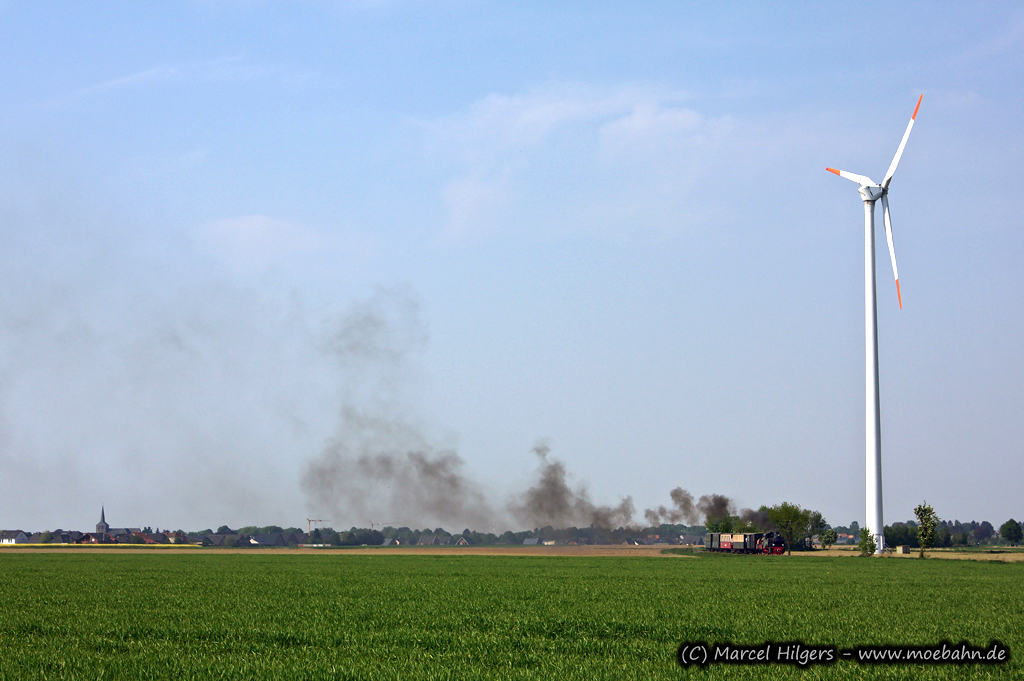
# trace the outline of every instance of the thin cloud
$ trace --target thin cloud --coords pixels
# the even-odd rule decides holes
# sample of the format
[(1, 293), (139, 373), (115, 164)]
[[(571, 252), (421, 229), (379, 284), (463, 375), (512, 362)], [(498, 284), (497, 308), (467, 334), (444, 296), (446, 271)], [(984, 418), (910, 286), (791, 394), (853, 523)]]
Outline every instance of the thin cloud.
[(198, 83), (248, 81), (263, 78), (274, 78), (284, 83), (301, 84), (311, 79), (313, 74), (303, 71), (291, 71), (278, 67), (269, 67), (250, 64), (246, 55), (240, 54), (205, 60), (200, 60), (157, 66), (83, 87), (48, 101), (44, 106), (61, 107), (116, 91), (125, 90), (161, 82)]
[[(524, 229), (521, 225), (537, 224), (530, 212), (548, 206), (547, 215), (556, 214), (556, 226), (575, 232), (609, 232), (621, 237), (623, 228), (634, 234), (671, 232), (687, 225), (664, 225), (665, 210), (652, 207), (677, 204), (710, 173), (718, 157), (736, 154), (734, 124), (728, 116), (711, 117), (687, 105), (690, 97), (676, 90), (625, 86), (602, 88), (574, 85), (551, 85), (528, 93), (512, 95), (489, 94), (462, 112), (424, 125), (428, 148), (456, 169), (441, 191), (448, 215), (441, 237), (456, 240), (473, 233)], [(704, 209), (683, 212), (691, 219), (700, 220)]]

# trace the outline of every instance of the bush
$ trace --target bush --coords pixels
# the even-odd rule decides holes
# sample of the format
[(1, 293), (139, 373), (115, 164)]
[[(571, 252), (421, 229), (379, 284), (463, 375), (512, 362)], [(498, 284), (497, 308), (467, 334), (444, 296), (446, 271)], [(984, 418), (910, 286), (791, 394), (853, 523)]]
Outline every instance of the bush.
[(860, 540), (859, 545), (861, 556), (870, 556), (874, 554), (877, 549), (877, 545), (870, 529), (865, 527), (860, 530)]

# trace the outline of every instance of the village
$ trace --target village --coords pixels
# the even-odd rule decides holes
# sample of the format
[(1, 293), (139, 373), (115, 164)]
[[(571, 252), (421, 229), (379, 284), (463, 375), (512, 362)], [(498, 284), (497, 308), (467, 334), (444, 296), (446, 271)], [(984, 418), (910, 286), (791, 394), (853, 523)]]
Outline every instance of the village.
[(184, 545), (237, 548), (264, 547), (427, 546), (506, 545), (541, 546), (604, 544), (647, 545), (654, 544), (679, 545), (694, 545), (703, 543), (704, 528), (663, 526), (662, 532), (653, 532), (636, 527), (615, 529), (573, 528), (558, 529), (547, 527), (517, 532), (507, 531), (500, 535), (465, 530), (460, 534), (451, 534), (441, 528), (414, 530), (407, 527), (359, 528), (339, 532), (331, 528), (283, 528), (275, 526), (232, 529), (223, 525), (216, 531), (187, 532), (135, 527), (111, 527), (106, 520), (105, 508), (101, 507), (100, 519), (92, 532), (60, 529), (32, 532), (17, 530), (0, 530), (0, 545)]

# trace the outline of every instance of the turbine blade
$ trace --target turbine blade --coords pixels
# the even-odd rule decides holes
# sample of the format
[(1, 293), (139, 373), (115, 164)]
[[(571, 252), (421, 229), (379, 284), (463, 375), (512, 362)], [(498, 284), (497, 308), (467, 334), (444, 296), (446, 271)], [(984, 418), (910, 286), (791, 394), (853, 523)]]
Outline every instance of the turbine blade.
[(875, 182), (866, 176), (855, 174), (845, 171), (839, 170), (832, 168), (826, 168), (826, 170), (846, 179), (859, 183), (862, 186), (878, 186)]
[(889, 206), (887, 195), (882, 195), (883, 212), (886, 235), (897, 291), (900, 309), (902, 309), (902, 305), (896, 257), (895, 255)]
[(921, 102), (923, 98), (923, 94), (921, 94), (914, 112), (891, 164), (888, 169), (881, 185), (884, 189), (888, 187), (894, 174), (903, 153), (916, 118)]

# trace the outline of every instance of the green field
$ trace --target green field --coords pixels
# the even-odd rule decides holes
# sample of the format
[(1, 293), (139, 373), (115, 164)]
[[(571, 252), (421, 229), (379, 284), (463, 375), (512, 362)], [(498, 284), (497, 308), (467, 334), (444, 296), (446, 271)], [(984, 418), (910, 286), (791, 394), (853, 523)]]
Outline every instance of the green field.
[[(654, 558), (491, 556), (391, 556), (382, 555), (176, 554), (0, 553), (0, 678), (121, 678), (560, 679), (675, 679), (687, 677), (901, 678), (1024, 677), (1024, 564), (937, 560), (719, 556)], [(673, 661), (676, 648), (682, 640), (731, 641), (741, 643), (796, 639), (819, 644), (933, 644), (943, 639), (983, 646), (995, 638), (1008, 645), (1014, 657), (1006, 666), (859, 666), (848, 661), (825, 667), (714, 667), (683, 670)]]

